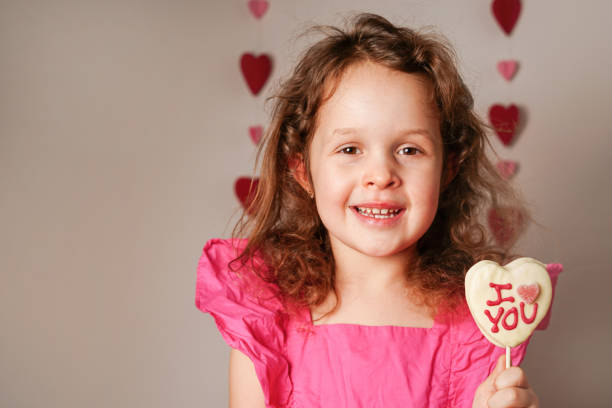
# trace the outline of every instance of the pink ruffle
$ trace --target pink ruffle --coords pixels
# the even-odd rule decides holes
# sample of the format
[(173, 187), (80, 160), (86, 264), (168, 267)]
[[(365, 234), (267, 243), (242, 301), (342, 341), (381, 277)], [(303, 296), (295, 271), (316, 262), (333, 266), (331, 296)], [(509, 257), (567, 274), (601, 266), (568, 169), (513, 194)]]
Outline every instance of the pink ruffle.
[(258, 378), (262, 387), (268, 407), (291, 407), (292, 385), (289, 374), (289, 366), (285, 351), (285, 335), (282, 329), (284, 324), (281, 304), (270, 288), (263, 284), (253, 285), (258, 280), (245, 269), (241, 269), (236, 273), (229, 270), (228, 262), (237, 257), (246, 244), (244, 240), (230, 240), (212, 239), (205, 244), (197, 269), (196, 297), (195, 302), (197, 308), (212, 315), (223, 338), (229, 346), (242, 352), (252, 360)]

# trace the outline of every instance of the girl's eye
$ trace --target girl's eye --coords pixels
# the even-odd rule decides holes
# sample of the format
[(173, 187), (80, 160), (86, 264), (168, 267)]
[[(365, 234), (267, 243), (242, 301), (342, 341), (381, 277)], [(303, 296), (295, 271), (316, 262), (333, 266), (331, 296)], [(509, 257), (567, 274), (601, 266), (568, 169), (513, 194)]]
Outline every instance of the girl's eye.
[(405, 147), (399, 150), (400, 154), (407, 155), (414, 155), (418, 153), (418, 149), (414, 147)]
[(341, 149), (340, 152), (346, 154), (355, 154), (358, 152), (358, 148), (354, 146), (348, 146)]

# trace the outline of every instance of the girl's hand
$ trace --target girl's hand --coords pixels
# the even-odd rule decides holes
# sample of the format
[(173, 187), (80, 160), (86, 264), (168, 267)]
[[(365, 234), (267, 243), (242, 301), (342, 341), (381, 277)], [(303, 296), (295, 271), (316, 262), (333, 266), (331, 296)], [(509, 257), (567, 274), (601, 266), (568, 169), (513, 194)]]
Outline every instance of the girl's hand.
[(511, 367), (505, 370), (505, 356), (501, 355), (498, 360), (495, 368), (489, 376), (477, 389), (474, 397), (473, 408), (502, 408), (516, 407), (535, 408), (539, 407), (539, 403), (538, 398), (533, 389), (529, 387), (525, 373), (520, 367)]

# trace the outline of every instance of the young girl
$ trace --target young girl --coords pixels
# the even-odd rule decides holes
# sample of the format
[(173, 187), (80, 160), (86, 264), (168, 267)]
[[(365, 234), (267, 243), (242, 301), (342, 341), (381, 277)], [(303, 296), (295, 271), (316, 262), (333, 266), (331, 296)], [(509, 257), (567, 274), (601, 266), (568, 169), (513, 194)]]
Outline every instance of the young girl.
[[(511, 259), (508, 249), (493, 245), (480, 219), (481, 210), (500, 203), (510, 204), (526, 219), (525, 211), (485, 155), (486, 136), (482, 122), (474, 114), (472, 97), (458, 74), (450, 48), (437, 37), (394, 26), (379, 15), (359, 14), (347, 31), (325, 26), (326, 37), (309, 48), (276, 98), (273, 116), (262, 149), (261, 176), (256, 196), (238, 224), (231, 240), (213, 239), (206, 244), (198, 266), (196, 306), (213, 316), (230, 348), (230, 407), (536, 407), (539, 402), (520, 367), (503, 368), (504, 350), (493, 346), (480, 332), (465, 307), (463, 282), (466, 270), (478, 260), (489, 259), (504, 263)], [(513, 349), (513, 366), (523, 360), (525, 343)]]

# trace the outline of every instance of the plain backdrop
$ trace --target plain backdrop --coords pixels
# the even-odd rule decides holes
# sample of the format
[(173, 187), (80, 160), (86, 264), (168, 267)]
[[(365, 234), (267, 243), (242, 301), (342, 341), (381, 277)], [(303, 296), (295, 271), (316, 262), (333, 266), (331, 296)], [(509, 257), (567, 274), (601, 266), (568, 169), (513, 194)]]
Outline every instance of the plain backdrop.
[[(232, 189), (237, 177), (252, 175), (255, 149), (248, 136), (248, 126), (267, 123), (270, 105), (264, 102), (294, 65), (302, 49), (316, 39), (297, 36), (314, 23), (341, 24), (349, 12), (368, 11), (382, 14), (393, 22), (417, 28), (431, 25), (450, 39), (458, 53), (461, 70), (476, 99), (477, 111), (484, 116), (492, 103), (517, 103), (528, 117), (512, 148), (492, 140), (500, 157), (520, 162), (514, 181), (526, 197), (536, 220), (520, 243), (520, 252), (547, 262), (563, 262), (550, 328), (534, 336), (523, 366), (546, 407), (611, 407), (612, 306), (610, 265), (611, 239), (611, 150), (612, 54), (610, 47), (609, 17), (612, 7), (608, 1), (523, 1), (523, 11), (511, 37), (505, 36), (490, 14), (490, 1), (326, 0), (270, 0), (270, 11), (259, 22), (250, 15), (245, 1), (174, 0), (140, 1), (3, 0), (0, 9), (0, 407), (226, 407), (228, 349), (210, 318), (194, 307), (196, 265), (205, 241), (213, 237), (228, 237), (240, 207)], [(259, 96), (251, 96), (238, 68), (241, 53), (269, 53), (274, 58), (274, 73)], [(504, 81), (494, 68), (498, 60), (512, 58), (520, 61), (520, 71), (511, 83)]]

